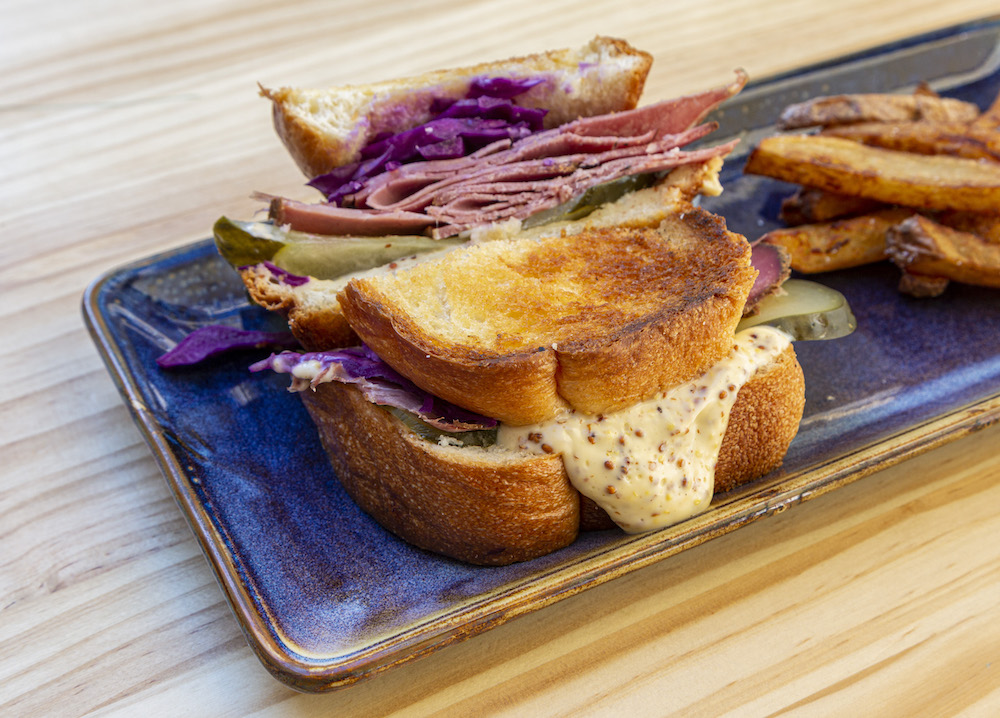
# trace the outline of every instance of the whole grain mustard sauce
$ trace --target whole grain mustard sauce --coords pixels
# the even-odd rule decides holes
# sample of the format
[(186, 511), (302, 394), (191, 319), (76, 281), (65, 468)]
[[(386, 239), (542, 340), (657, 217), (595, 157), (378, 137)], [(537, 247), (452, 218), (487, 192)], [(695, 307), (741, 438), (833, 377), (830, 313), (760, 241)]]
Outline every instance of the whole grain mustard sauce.
[(553, 419), (536, 425), (514, 427), (501, 425), (496, 443), (505, 448), (561, 455), (573, 487), (599, 504), (625, 532), (636, 533), (667, 527), (708, 509), (713, 495), (715, 467), (732, 408), (739, 390), (759, 368), (771, 362), (789, 346), (790, 336), (769, 326), (756, 326), (737, 333), (731, 353), (702, 376), (620, 411), (601, 415), (590, 415), (567, 410)]

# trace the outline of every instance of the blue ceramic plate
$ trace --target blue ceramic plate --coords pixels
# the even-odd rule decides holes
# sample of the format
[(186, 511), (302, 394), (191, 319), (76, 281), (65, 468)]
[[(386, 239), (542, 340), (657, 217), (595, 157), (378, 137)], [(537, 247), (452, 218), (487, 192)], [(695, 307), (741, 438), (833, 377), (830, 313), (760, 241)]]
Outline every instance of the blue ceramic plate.
[[(801, 502), (1000, 418), (1000, 293), (952, 284), (941, 299), (916, 301), (898, 295), (896, 269), (881, 265), (822, 277), (848, 297), (860, 324), (856, 333), (842, 340), (796, 345), (807, 378), (805, 418), (781, 471), (715, 500), (711, 511), (673, 528), (635, 537), (611, 530), (582, 536), (575, 544), (542, 559), (502, 568), (471, 567), (413, 548), (388, 534), (359, 510), (340, 488), (299, 399), (286, 391), (287, 378), (247, 373), (253, 355), (235, 354), (193, 369), (163, 372), (154, 359), (192, 329), (211, 323), (277, 330), (274, 317), (248, 304), (238, 279), (206, 241), (130, 265), (101, 277), (86, 291), (83, 310), (97, 346), (207, 556), (253, 649), (274, 676), (302, 690), (319, 691), (346, 685)], [(1000, 21), (994, 19), (925, 36), (752, 85), (724, 110), (717, 138), (742, 132), (744, 153), (765, 133), (783, 105), (809, 96), (834, 92), (907, 90), (923, 79), (942, 92), (986, 105), (1000, 90)], [(776, 182), (741, 175), (743, 155), (727, 160), (723, 196), (706, 204), (726, 217), (732, 228), (754, 238), (774, 225), (778, 200), (791, 189)]]

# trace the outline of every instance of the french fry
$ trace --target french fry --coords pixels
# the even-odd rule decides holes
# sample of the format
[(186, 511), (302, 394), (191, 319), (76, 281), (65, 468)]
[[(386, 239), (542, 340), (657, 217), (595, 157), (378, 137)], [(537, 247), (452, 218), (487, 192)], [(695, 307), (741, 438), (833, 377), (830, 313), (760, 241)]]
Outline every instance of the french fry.
[(784, 247), (790, 255), (792, 269), (807, 274), (817, 273), (855, 267), (880, 261), (886, 259), (886, 236), (890, 229), (913, 214), (912, 209), (890, 208), (854, 217), (828, 222), (774, 230), (764, 235), (760, 241)]
[(934, 213), (933, 220), (950, 228), (975, 235), (987, 243), (1000, 244), (1000, 214), (972, 212), (948, 211)]
[(779, 129), (797, 129), (816, 126), (830, 126), (861, 122), (893, 122), (923, 120), (934, 122), (970, 122), (979, 115), (979, 109), (975, 104), (950, 98), (943, 98), (927, 92), (920, 92), (909, 95), (881, 94), (854, 94), (819, 97), (789, 106), (782, 112), (778, 120)]
[(781, 135), (764, 138), (752, 152), (744, 168), (747, 173), (767, 176), (788, 182), (806, 185), (833, 192), (872, 199), (886, 203), (931, 210), (948, 209), (989, 212), (1000, 208), (1000, 164), (940, 155), (920, 155), (868, 146), (843, 138), (802, 135)]
[(894, 226), (888, 233), (886, 239), (886, 252), (891, 261), (906, 273), (948, 279), (961, 283), (1000, 289), (1000, 243), (990, 243), (971, 233), (947, 227), (921, 215), (915, 215)]
[(976, 128), (972, 124), (955, 122), (939, 123), (918, 121), (914, 122), (866, 122), (823, 129), (823, 135), (848, 139), (872, 146), (901, 151), (932, 155), (940, 154), (975, 159), (987, 159), (1000, 162), (1000, 133), (982, 128)]
[(973, 128), (980, 131), (997, 131), (1000, 127), (1000, 94), (998, 94), (990, 106), (978, 117), (970, 124)]
[(883, 204), (877, 201), (830, 192), (811, 187), (800, 187), (794, 194), (784, 199), (780, 208), (779, 217), (786, 225), (792, 226), (822, 222), (858, 215), (882, 208)]

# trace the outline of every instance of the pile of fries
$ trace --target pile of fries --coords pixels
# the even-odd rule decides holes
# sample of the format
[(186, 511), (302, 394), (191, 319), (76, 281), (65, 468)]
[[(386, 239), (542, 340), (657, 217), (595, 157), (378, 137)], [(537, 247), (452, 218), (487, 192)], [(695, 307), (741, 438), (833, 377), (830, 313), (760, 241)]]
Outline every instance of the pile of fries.
[(779, 130), (816, 130), (764, 138), (751, 154), (743, 171), (801, 185), (782, 205), (781, 218), (788, 227), (767, 233), (761, 240), (787, 249), (793, 270), (811, 274), (889, 260), (901, 269), (900, 291), (920, 297), (939, 296), (951, 281), (1000, 289), (1000, 95), (984, 113), (974, 104), (942, 97), (923, 85), (910, 95), (864, 94), (823, 97), (787, 107), (779, 118)]

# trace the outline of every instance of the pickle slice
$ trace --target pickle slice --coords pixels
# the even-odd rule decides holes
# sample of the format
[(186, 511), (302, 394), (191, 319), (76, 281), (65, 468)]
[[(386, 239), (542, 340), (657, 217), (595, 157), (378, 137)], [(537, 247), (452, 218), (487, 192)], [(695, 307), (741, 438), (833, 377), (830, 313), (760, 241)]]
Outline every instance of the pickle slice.
[(222, 257), (234, 267), (240, 267), (265, 261), (269, 261), (291, 273), (321, 279), (335, 279), (347, 274), (374, 268), (401, 258), (438, 250), (463, 243), (465, 240), (457, 238), (437, 240), (424, 236), (354, 237), (334, 237), (287, 230), (267, 222), (238, 221), (223, 217), (216, 222), (213, 230), (216, 246)]
[(588, 215), (599, 207), (619, 199), (628, 193), (651, 186), (657, 178), (656, 174), (648, 173), (627, 176), (591, 187), (576, 197), (555, 207), (532, 215), (523, 221), (522, 227), (526, 229), (554, 222), (578, 220)]
[(736, 331), (762, 324), (766, 324), (785, 331), (796, 341), (833, 339), (849, 335), (856, 329), (857, 323), (845, 297), (838, 291), (816, 282), (798, 279), (789, 279), (782, 284), (783, 293), (767, 297), (760, 301), (758, 314), (741, 320)]
[(334, 279), (348, 274), (378, 267), (402, 258), (434, 251), (464, 243), (465, 239), (434, 240), (426, 237), (412, 236), (394, 236), (381, 238), (361, 237), (350, 237), (338, 238), (332, 241), (301, 241), (287, 244), (277, 251), (271, 261), (275, 264), (294, 274), (306, 275), (322, 279)]
[(472, 446), (489, 447), (496, 443), (497, 428), (476, 430), (461, 432), (447, 432), (432, 426), (423, 421), (416, 415), (403, 409), (390, 406), (381, 407), (390, 413), (401, 421), (412, 431), (421, 438), (432, 443), (437, 443), (441, 437), (446, 436), (451, 440), (460, 443), (465, 446)]
[(276, 252), (283, 246), (286, 240), (282, 233), (269, 223), (261, 222), (244, 222), (232, 220), (223, 216), (214, 224), (213, 233), (216, 247), (222, 257), (235, 268), (271, 260)]

